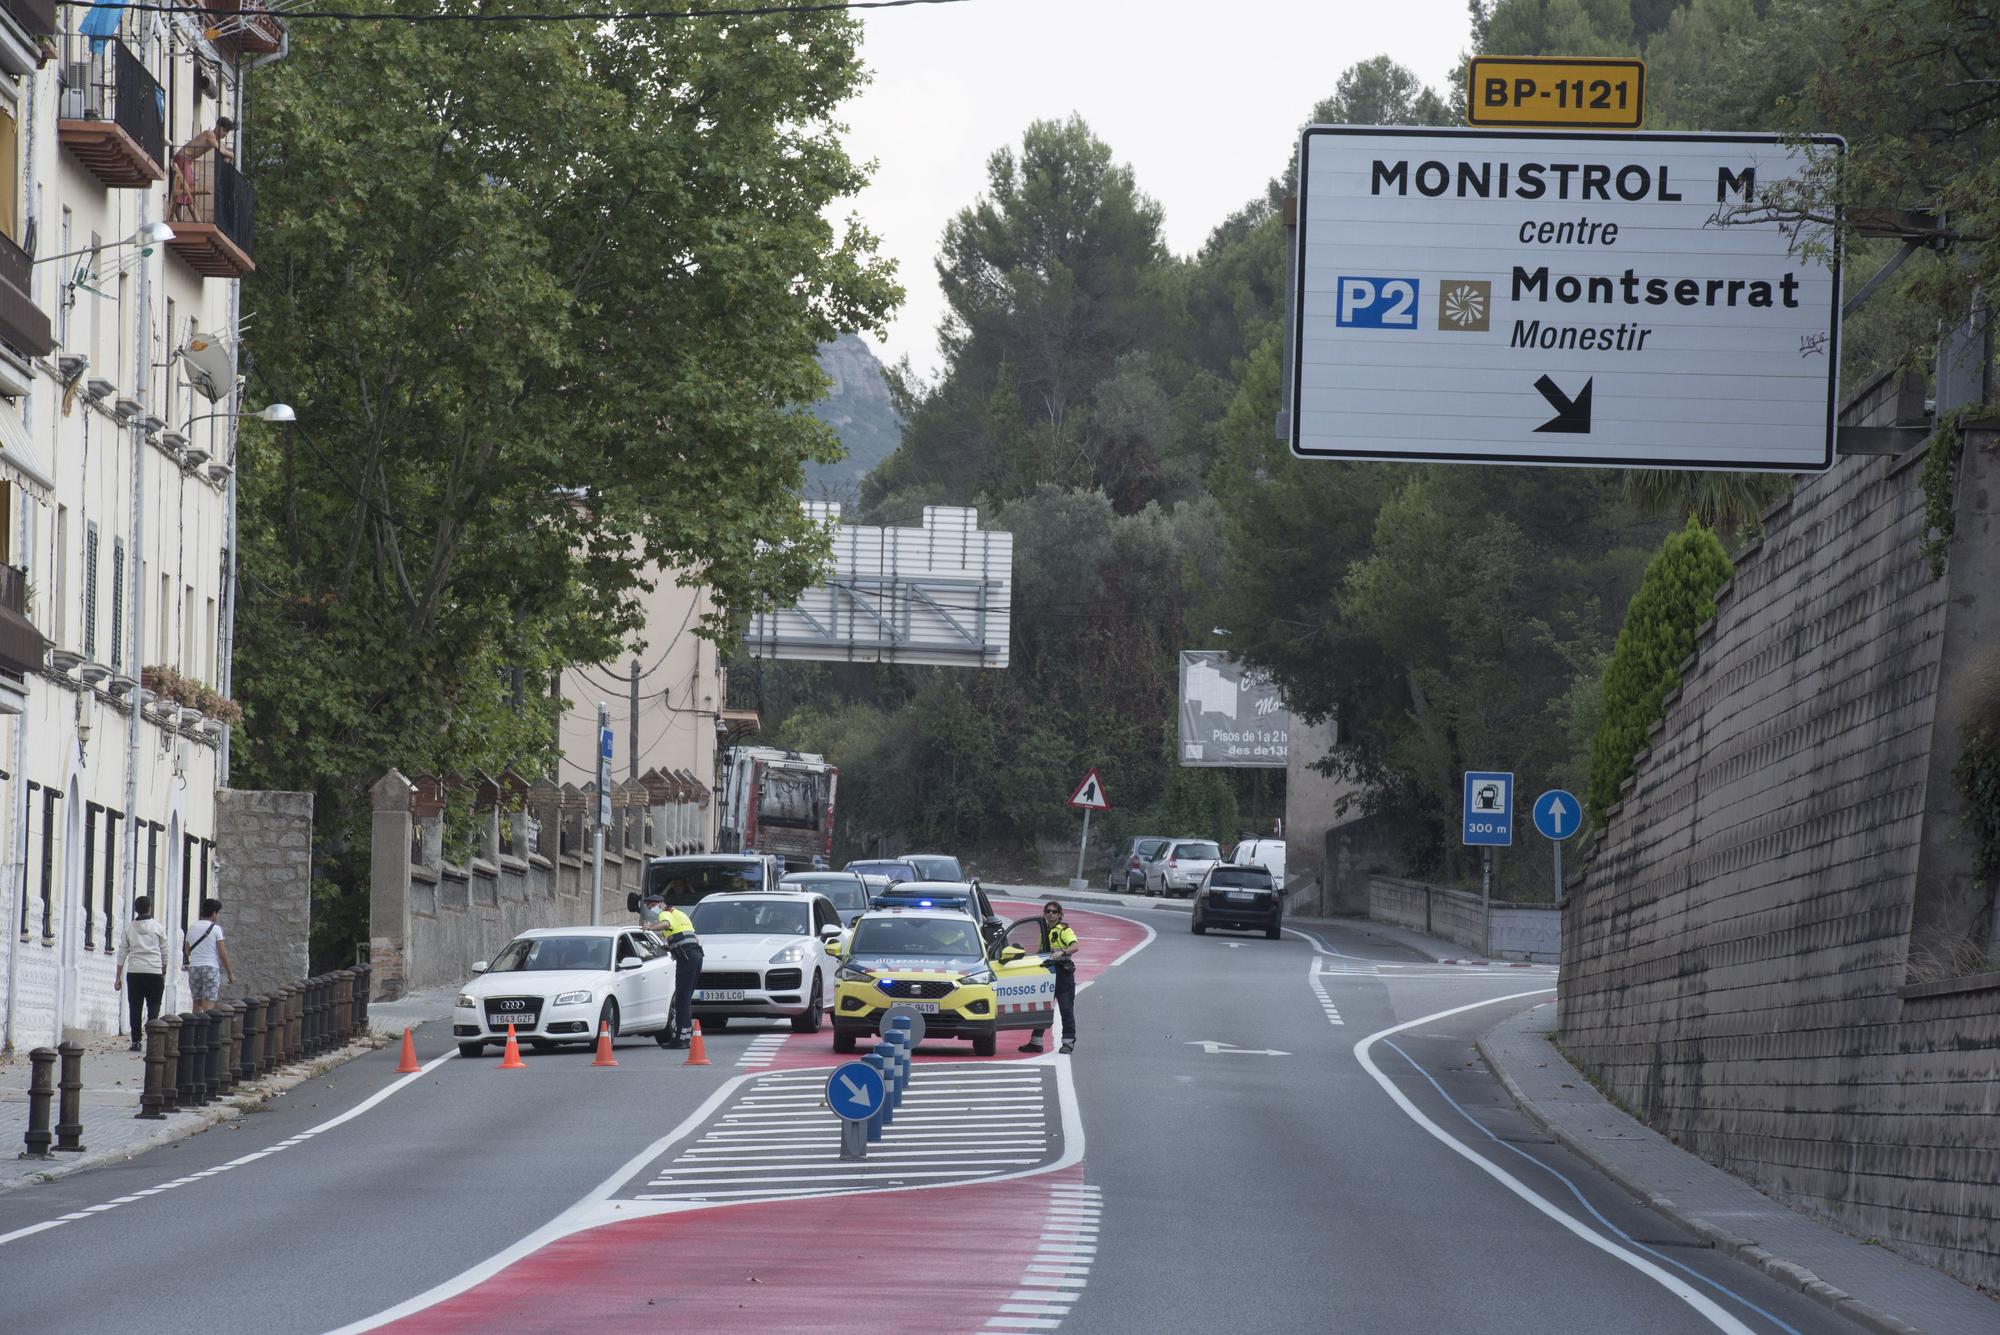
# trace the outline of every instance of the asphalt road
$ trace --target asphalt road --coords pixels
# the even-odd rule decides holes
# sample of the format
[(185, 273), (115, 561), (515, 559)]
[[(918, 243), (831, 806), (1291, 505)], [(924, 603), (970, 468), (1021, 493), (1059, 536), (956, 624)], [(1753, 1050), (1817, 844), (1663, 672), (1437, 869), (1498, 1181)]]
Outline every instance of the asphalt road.
[[(449, 1056), (405, 1083), (394, 1076), (394, 1048), (362, 1058), (236, 1122), (126, 1163), (0, 1197), (0, 1325), (36, 1331), (323, 1332), (384, 1313), (504, 1252), (597, 1192), (601, 1210), (659, 1210), (529, 1249), (500, 1274), (513, 1283), (420, 1313), (408, 1329), (505, 1331), (597, 1327), (596, 1314), (640, 1330), (726, 1329), (675, 1319), (674, 1271), (709, 1282), (703, 1301), (781, 1330), (799, 1313), (823, 1330), (1048, 1329), (1109, 1335), (1188, 1331), (1829, 1332), (1853, 1329), (1824, 1309), (1695, 1243), (1535, 1133), (1480, 1064), (1472, 1040), (1512, 1011), (1546, 1000), (1550, 971), (1436, 967), (1337, 928), (1323, 942), (1188, 932), (1186, 914), (1142, 904), (1125, 913), (1160, 933), (1080, 993), (1080, 1042), (1065, 1081), (1010, 1077), (997, 1096), (1019, 1113), (1020, 1079), (1048, 1090), (1047, 1122), (1077, 1129), (1011, 1178), (772, 1204), (659, 1200), (676, 1164), (736, 1164), (753, 1190), (778, 1153), (741, 1154), (729, 1144), (783, 1131), (800, 1080), (784, 1073), (817, 1064), (826, 1036), (775, 1039), (740, 1025), (708, 1040), (714, 1066), (691, 1069), (647, 1040), (620, 1045), (618, 1070), (593, 1070), (588, 1053), (529, 1054), (526, 1072)], [(833, 1243), (872, 1257), (901, 1228), (928, 1278), (893, 1308), (839, 1302), (841, 1284), (879, 1295), (893, 1270), (845, 1261), (832, 1272), (805, 1263)], [(449, 1051), (442, 1023), (418, 1033), (425, 1057)], [(1006, 1237), (980, 1235), (982, 1205), (1006, 1214)], [(639, 1264), (610, 1262), (617, 1235), (638, 1247)], [(940, 1131), (963, 1141), (960, 1111), (943, 1108)], [(1456, 1010), (1368, 1044), (1378, 1031)]]

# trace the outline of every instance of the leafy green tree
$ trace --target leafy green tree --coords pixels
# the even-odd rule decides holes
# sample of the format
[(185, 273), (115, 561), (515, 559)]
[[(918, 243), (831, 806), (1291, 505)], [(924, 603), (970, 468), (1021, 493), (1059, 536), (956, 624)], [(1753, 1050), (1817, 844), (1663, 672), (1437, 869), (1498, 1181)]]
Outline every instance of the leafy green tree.
[(1592, 824), (1601, 823), (1627, 777), (1653, 723), (1662, 716), (1662, 701), (1679, 683), (1679, 666), (1693, 650), (1696, 630), (1716, 613), (1714, 594), (1734, 573), (1729, 557), (1713, 532), (1692, 518), (1683, 529), (1667, 538), (1632, 599), (1604, 673), (1600, 722), (1593, 743), (1586, 806)]
[(1483, 31), (1481, 51), (1504, 55), (1616, 56), (1634, 54), (1635, 43), (1632, 0), (1498, 0), (1475, 28)]
[(787, 599), (814, 577), (823, 542), (797, 510), (805, 462), (836, 457), (830, 430), (801, 410), (824, 386), (813, 352), (843, 330), (875, 326), (898, 295), (866, 232), (829, 224), (827, 208), (865, 183), (836, 138), (835, 107), (859, 85), (855, 24), (837, 15), (790, 15), (714, 22), (631, 22), (609, 27), (384, 23), (300, 28), (291, 59), (259, 77), (260, 131), (253, 144), (262, 228), (258, 274), (245, 286), (262, 384), (299, 407), (298, 429), (246, 437), (241, 458), (242, 572), (237, 683), (249, 720), (238, 756), (240, 782), (314, 791), (332, 887), (351, 906), (367, 867), (365, 786), (391, 764), (410, 772), (547, 766), (554, 704), (541, 689), (561, 664), (610, 657), (637, 630), (634, 595), (647, 562), (683, 570), (714, 589), (721, 612), (698, 629), (721, 637), (729, 616)]

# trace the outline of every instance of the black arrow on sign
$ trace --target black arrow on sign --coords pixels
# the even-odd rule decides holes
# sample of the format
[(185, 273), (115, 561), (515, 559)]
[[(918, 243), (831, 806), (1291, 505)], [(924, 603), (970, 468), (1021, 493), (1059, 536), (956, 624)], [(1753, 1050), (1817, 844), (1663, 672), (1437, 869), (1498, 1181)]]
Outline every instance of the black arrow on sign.
[(1535, 387), (1556, 411), (1558, 415), (1534, 430), (1539, 432), (1587, 434), (1591, 428), (1592, 380), (1587, 380), (1583, 388), (1573, 399), (1565, 395), (1549, 376), (1543, 375), (1535, 383)]

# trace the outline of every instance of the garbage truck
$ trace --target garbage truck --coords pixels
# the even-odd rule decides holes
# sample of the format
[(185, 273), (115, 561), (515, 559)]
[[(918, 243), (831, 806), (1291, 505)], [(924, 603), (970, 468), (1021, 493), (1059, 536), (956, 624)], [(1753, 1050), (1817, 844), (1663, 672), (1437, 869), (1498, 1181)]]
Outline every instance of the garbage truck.
[(819, 755), (766, 747), (734, 747), (724, 753), (716, 850), (722, 853), (764, 853), (780, 859), (787, 870), (798, 871), (827, 866), (831, 860), (839, 770)]

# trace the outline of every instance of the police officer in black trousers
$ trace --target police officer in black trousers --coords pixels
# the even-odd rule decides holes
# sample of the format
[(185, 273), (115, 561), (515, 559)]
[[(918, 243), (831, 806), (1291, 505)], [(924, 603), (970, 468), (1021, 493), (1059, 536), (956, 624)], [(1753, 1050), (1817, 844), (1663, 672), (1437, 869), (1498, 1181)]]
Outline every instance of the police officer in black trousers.
[[(1069, 1053), (1074, 1050), (1076, 1035), (1074, 1009), (1075, 985), (1074, 956), (1080, 944), (1076, 933), (1064, 922), (1062, 905), (1052, 900), (1044, 905), (1042, 920), (1040, 924), (1041, 951), (1054, 975), (1054, 998), (1064, 1032), (1058, 1052)], [(1036, 1029), (1020, 1050), (1033, 1053), (1043, 1051), (1043, 1029)]]

